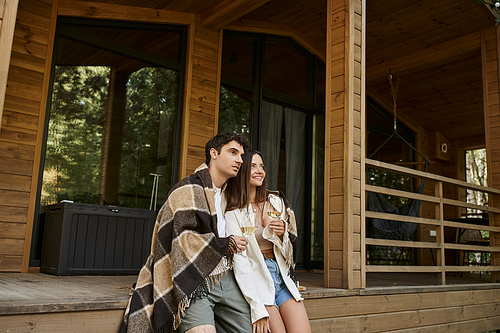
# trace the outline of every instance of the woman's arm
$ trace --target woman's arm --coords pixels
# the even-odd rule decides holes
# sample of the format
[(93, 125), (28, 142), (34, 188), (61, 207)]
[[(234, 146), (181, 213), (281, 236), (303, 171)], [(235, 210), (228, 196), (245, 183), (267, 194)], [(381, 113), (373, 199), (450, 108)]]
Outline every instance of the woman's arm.
[[(233, 262), (233, 268), (238, 285), (242, 293), (249, 304), (251, 309), (251, 317), (254, 324), (261, 319), (269, 316), (261, 297), (260, 297), (255, 286), (255, 277), (249, 260), (246, 255), (246, 251), (242, 252), (242, 253), (234, 255)], [(232, 211), (226, 212), (225, 216), (226, 224), (226, 234), (242, 236), (242, 232), (239, 221), (244, 218), (244, 214), (239, 210), (234, 210)], [(249, 244), (250, 246), (250, 237), (255, 237), (253, 236), (248, 236), (249, 240)]]

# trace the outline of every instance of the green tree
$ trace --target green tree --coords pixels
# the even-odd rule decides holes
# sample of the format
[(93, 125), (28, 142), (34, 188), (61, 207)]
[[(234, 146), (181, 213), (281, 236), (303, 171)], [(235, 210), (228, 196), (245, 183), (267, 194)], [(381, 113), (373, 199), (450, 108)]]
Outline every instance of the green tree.
[(55, 70), (53, 90), (47, 141), (42, 194), (42, 204), (50, 204), (58, 202), (63, 199), (89, 203), (96, 203), (101, 151), (104, 109), (107, 97), (107, 90), (109, 71), (108, 67), (57, 66)]

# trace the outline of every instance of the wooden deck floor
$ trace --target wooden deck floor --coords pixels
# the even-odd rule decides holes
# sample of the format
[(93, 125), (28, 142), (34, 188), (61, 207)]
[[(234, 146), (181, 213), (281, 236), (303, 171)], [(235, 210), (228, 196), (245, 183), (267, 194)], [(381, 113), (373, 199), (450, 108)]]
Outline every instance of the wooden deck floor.
[[(367, 278), (367, 289), (349, 290), (323, 287), (323, 273), (298, 271), (297, 275), (301, 285), (306, 287), (306, 291), (302, 292), (313, 332), (318, 333), (327, 332), (372, 333), (385, 332), (400, 333), (411, 328), (414, 332), (437, 333), (466, 332), (479, 333), (500, 329), (500, 283), (488, 283), (490, 276), (465, 275), (462, 279), (456, 278), (451, 285), (437, 286), (437, 275), (391, 274), (372, 273)], [(120, 325), (129, 296), (130, 287), (136, 282), (136, 276), (56, 276), (38, 273), (0, 273), (0, 330), (11, 332), (87, 332), (115, 333)], [(447, 282), (453, 282), (451, 276)]]
[[(57, 276), (39, 273), (20, 274), (16, 273), (0, 273), (0, 315), (27, 313), (35, 313), (113, 309), (123, 309), (129, 297), (130, 288), (136, 281), (137, 276)], [(400, 293), (406, 290), (414, 293), (415, 287), (424, 288), (437, 287), (438, 276), (432, 274), (426, 275), (404, 274), (393, 273), (389, 274), (377, 273), (372, 273), (367, 276), (367, 288), (363, 290), (363, 294), (375, 293), (380, 294), (380, 287), (387, 293)], [(323, 273), (317, 272), (296, 271), (301, 286), (305, 286), (307, 290), (302, 293), (305, 298), (327, 297), (358, 294), (360, 290), (348, 290), (323, 287)], [(481, 279), (476, 275), (466, 275), (462, 278), (449, 276), (448, 281), (451, 285), (445, 287), (456, 289), (475, 289), (484, 284), (488, 285), (489, 279), (489, 274), (482, 274)]]

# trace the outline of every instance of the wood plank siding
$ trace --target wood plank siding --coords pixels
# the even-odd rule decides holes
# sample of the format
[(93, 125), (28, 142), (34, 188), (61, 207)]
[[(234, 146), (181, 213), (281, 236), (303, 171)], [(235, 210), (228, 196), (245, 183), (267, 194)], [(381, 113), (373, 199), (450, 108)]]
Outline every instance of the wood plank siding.
[(220, 70), (222, 54), (222, 33), (213, 31), (203, 27), (199, 15), (189, 30), (188, 51), (186, 69), (186, 84), (183, 120), (183, 130), (181, 136), (181, 157), (179, 175), (181, 179), (190, 174), (201, 164), (205, 162), (205, 143), (217, 133), (218, 111), (220, 88)]
[(325, 261), (325, 286), (346, 288), (350, 289), (362, 287), (361, 270), (362, 265), (361, 236), (361, 213), (364, 209), (364, 200), (361, 196), (361, 184), (364, 184), (364, 175), (362, 161), (364, 154), (364, 125), (364, 86), (363, 43), (364, 39), (362, 34), (364, 22), (363, 1), (329, 1), (327, 40), (328, 45), (327, 52), (327, 74), (331, 75), (327, 85), (327, 94), (325, 122), (327, 127), (326, 131), (325, 164), (325, 182), (329, 184), (325, 201), (325, 230), (330, 231), (325, 237), (325, 257), (330, 259)]
[(0, 137), (0, 207), (0, 271), (10, 271), (27, 272), (31, 240), (37, 177), (40, 160), (40, 153), (48, 88), (55, 21), (57, 2), (38, 0), (24, 0), (19, 2), (16, 25), (13, 36), (12, 52), (9, 69)]
[[(483, 70), (483, 92), (485, 115), (485, 125), (488, 178), (488, 186), (494, 188), (500, 189), (500, 89), (499, 85), (500, 67), (500, 49), (498, 45), (500, 38), (500, 33), (499, 28), (492, 28), (484, 30), (481, 36), (481, 43)], [(500, 246), (500, 233), (490, 233), (490, 240), (491, 246)], [(491, 196), (489, 199), (489, 205), (496, 207), (500, 207), (500, 196)], [(500, 226), (500, 214), (493, 214), (490, 217), (490, 225)], [(491, 265), (500, 265), (500, 253), (491, 253)], [(500, 282), (500, 273), (492, 273), (492, 282)]]
[(497, 329), (500, 325), (500, 312), (498, 308), (500, 292), (497, 288), (493, 290), (470, 290), (466, 291), (430, 292), (421, 291), (414, 293), (383, 295), (362, 295), (330, 298), (308, 299), (304, 301), (310, 320), (312, 332), (430, 332), (434, 333), (449, 332), (474, 332), (481, 333)]

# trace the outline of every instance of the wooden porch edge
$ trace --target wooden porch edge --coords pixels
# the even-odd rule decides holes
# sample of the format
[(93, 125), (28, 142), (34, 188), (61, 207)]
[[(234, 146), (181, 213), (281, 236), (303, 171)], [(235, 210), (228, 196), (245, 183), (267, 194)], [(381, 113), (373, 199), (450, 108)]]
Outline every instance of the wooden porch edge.
[[(438, 286), (408, 286), (386, 287), (371, 287), (364, 289), (356, 289), (352, 290), (329, 288), (322, 288), (307, 290), (300, 293), (304, 299), (314, 299), (357, 296), (389, 295), (400, 294), (428, 293), (458, 291), (470, 291), (483, 290), (500, 289), (500, 284), (496, 283), (480, 283), (478, 284), (462, 284)], [(113, 310), (125, 309), (129, 298), (112, 300), (106, 299), (101, 300), (97, 299), (89, 301), (69, 300), (49, 300), (45, 303), (29, 301), (21, 301), (0, 303), (0, 316), (5, 315), (11, 315), (45, 313), (70, 312)]]
[(315, 289), (308, 291), (301, 292), (303, 299), (325, 298), (336, 297), (359, 296), (384, 295), (402, 294), (423, 293), (439, 292), (462, 291), (488, 290), (495, 289), (500, 289), (500, 283), (479, 283), (477, 284), (464, 284), (446, 285), (424, 286), (406, 286), (384, 287), (369, 287), (365, 289), (356, 289), (352, 290), (327, 288), (321, 289)]
[(26, 302), (20, 301), (4, 304), (0, 304), (0, 315), (7, 315), (24, 314), (28, 313), (32, 314), (41, 313), (69, 312), (92, 311), (102, 310), (125, 309), (128, 302), (128, 299), (126, 300), (104, 300), (86, 301), (84, 302), (76, 300), (61, 300), (57, 301), (51, 300), (47, 303), (43, 304), (37, 303), (27, 304)]

